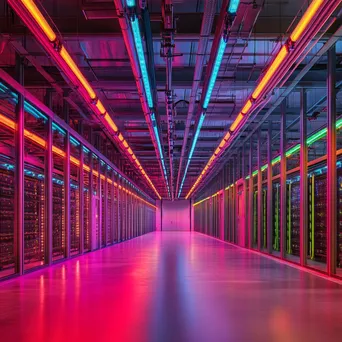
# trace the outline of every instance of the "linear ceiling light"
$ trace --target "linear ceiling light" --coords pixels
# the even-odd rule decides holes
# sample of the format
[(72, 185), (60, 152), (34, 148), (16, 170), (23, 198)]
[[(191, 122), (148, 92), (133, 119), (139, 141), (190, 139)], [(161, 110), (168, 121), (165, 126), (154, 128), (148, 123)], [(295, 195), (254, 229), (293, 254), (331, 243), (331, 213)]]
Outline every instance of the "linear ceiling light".
[(271, 64), (266, 73), (261, 80), (254, 91), (252, 95), (252, 97), (255, 101), (257, 99), (268, 84), (270, 80), (278, 69), (282, 63), (289, 52), (287, 45), (284, 45), (280, 50), (276, 57)]
[(230, 2), (228, 8), (228, 12), (231, 14), (236, 14), (237, 11), (240, 3), (240, 0), (230, 0)]
[(34, 19), (40, 27), (51, 43), (55, 41), (57, 37), (53, 30), (45, 19), (44, 17), (35, 4), (33, 0), (22, 0), (22, 3), (31, 14)]
[(134, 0), (126, 0), (126, 3), (128, 7), (134, 7), (136, 5), (136, 1)]
[[(68, 52), (65, 46), (58, 39), (54, 31), (46, 20), (43, 15), (35, 4), (33, 0), (22, 0), (18, 1), (12, 0), (8, 0), (21, 19), (32, 29), (33, 34), (35, 34), (38, 41), (43, 39), (35, 30), (35, 25), (37, 25), (41, 30), (50, 43), (48, 46), (52, 46), (54, 51), (48, 50), (47, 45), (43, 45), (57, 62), (66, 75), (72, 75), (71, 82), (73, 77), (76, 77), (77, 81), (81, 84), (86, 93), (81, 91), (80, 93), (86, 101), (87, 103), (91, 103), (94, 111), (99, 116), (101, 121), (104, 120), (108, 127), (114, 132), (114, 136), (118, 137), (119, 141), (123, 146), (129, 159), (132, 159), (132, 155), (127, 152), (129, 145), (124, 139), (120, 140), (120, 134), (122, 136), (114, 122), (110, 117), (102, 103), (97, 98), (97, 96), (94, 90), (89, 83)], [(161, 199), (161, 197), (148, 176), (145, 173), (143, 174), (152, 188), (155, 192), (159, 199)], [(144, 171), (137, 159), (131, 161), (139, 166), (140, 173)], [(26, 13), (30, 14), (33, 20), (34, 21), (30, 21), (27, 16)], [(137, 26), (139, 31), (139, 37), (141, 41), (139, 26)], [(22, 9), (21, 3), (24, 7)]]
[(222, 37), (221, 37), (218, 50), (217, 53), (213, 66), (212, 72), (209, 81), (205, 97), (203, 104), (203, 108), (205, 109), (208, 107), (212, 93), (213, 89), (215, 85), (218, 73), (221, 65), (225, 50), (226, 46), (226, 42), (224, 38)]
[(147, 100), (149, 108), (153, 108), (153, 99), (150, 84), (149, 77), (146, 64), (144, 51), (141, 36), (138, 18), (136, 16), (131, 19), (131, 23), (134, 40), (136, 49), (138, 55), (138, 59), (142, 76), (142, 78), (145, 90)]
[(178, 194), (178, 198), (180, 197), (184, 183), (187, 173), (193, 154), (199, 135), (202, 126), (205, 118), (205, 114), (206, 113), (202, 112), (200, 118), (192, 144), (189, 154), (188, 160), (185, 168), (184, 173), (181, 184), (179, 190)]
[[(228, 132), (229, 134), (228, 139), (223, 139), (220, 143), (219, 148), (222, 150), (228, 146), (228, 142), (233, 137), (231, 133), (236, 132), (237, 128), (241, 127), (243, 122), (245, 122), (252, 107), (254, 101), (258, 100), (263, 93), (265, 92), (266, 88), (289, 54), (289, 46), (295, 48), (294, 44), (300, 37), (301, 39), (303, 33), (306, 29), (325, 1), (323, 0), (314, 0), (311, 4), (294, 30), (290, 37), (280, 49), (273, 59), (266, 72), (259, 82), (251, 97), (246, 102), (242, 110), (230, 127)], [(207, 172), (209, 168), (218, 154), (216, 149), (215, 152), (188, 193), (185, 198), (189, 198), (199, 182)]]
[(290, 37), (290, 38), (292, 42), (296, 42), (301, 36), (321, 6), (323, 4), (324, 0), (313, 0), (309, 7), (292, 33)]

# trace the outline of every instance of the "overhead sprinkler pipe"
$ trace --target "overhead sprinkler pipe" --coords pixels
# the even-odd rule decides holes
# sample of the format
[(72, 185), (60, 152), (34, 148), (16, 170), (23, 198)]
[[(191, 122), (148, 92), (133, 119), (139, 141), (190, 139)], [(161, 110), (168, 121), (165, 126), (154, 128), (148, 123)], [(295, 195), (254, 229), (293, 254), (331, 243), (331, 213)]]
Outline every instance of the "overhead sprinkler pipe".
[(172, 84), (172, 76), (174, 52), (175, 42), (174, 44), (175, 23), (172, 0), (162, 0), (162, 22), (163, 26), (162, 35), (161, 50), (160, 52), (161, 56), (165, 58), (166, 64), (166, 78), (165, 99), (167, 119), (168, 135), (167, 133), (168, 145), (168, 151), (170, 171), (171, 197), (172, 201), (174, 198), (174, 176), (173, 172), (174, 166), (173, 158), (174, 150), (174, 98)]
[(139, 170), (156, 194), (158, 198), (161, 198), (156, 188), (140, 164), (134, 153), (130, 154), (127, 150), (125, 144), (129, 145), (124, 139), (120, 140), (118, 137), (121, 135), (115, 123), (111, 118), (103, 104), (97, 97), (96, 93), (73, 59), (70, 55), (66, 47), (63, 43), (62, 37), (55, 33), (59, 31), (51, 26), (37, 6), (34, 0), (8, 0), (10, 5), (25, 24), (31, 31), (37, 40), (56, 63), (60, 70), (64, 73), (66, 77), (87, 104), (98, 120), (106, 130), (108, 134), (120, 148), (135, 168)]
[(304, 51), (310, 42), (316, 35), (333, 13), (342, 0), (313, 0), (301, 19), (294, 29), (292, 33), (275, 55), (267, 69), (258, 82), (257, 86), (239, 114), (229, 129), (229, 139), (223, 139), (220, 144), (221, 147), (218, 153), (215, 151), (204, 169), (186, 196), (186, 198), (189, 198), (198, 185), (205, 177), (208, 173), (208, 171), (215, 163), (231, 143), (241, 127), (245, 124), (249, 116), (257, 106), (261, 104), (263, 101), (272, 91), (288, 72), (297, 59)]
[(178, 172), (176, 189), (176, 193), (178, 193), (178, 197), (180, 197), (181, 191), (179, 191), (181, 183), (181, 177), (183, 169), (183, 162), (185, 158), (188, 139), (191, 124), (193, 115), (195, 111), (195, 104), (197, 99), (197, 95), (201, 80), (204, 66), (207, 48), (216, 11), (217, 4), (217, 0), (205, 0), (201, 29), (198, 45), (196, 57), (194, 74), (189, 103), (182, 146), (180, 159), (178, 167)]
[(132, 0), (124, 0), (124, 5), (121, 0), (114, 0), (120, 26), (130, 61), (137, 87), (142, 108), (156, 154), (158, 158), (159, 165), (165, 184), (168, 193), (170, 192), (167, 177), (164, 171), (163, 162), (164, 159), (163, 150), (158, 148), (158, 141), (161, 142), (160, 135), (158, 128), (154, 128), (151, 118), (152, 113), (155, 113), (154, 106), (154, 92), (151, 86), (145, 56), (144, 47), (143, 47), (139, 21), (137, 14), (137, 2)]
[[(195, 134), (201, 130), (202, 125), (198, 125), (200, 121), (205, 114), (210, 102), (212, 94), (223, 58), (231, 28), (234, 22), (240, 2), (240, 0), (224, 0), (222, 4), (220, 15), (211, 52), (205, 80), (199, 107), (195, 121)], [(178, 197), (181, 195), (189, 164), (192, 158), (188, 158), (187, 166), (186, 166), (182, 181), (179, 188)], [(195, 149), (197, 143), (197, 139), (193, 138), (190, 146), (190, 151)]]

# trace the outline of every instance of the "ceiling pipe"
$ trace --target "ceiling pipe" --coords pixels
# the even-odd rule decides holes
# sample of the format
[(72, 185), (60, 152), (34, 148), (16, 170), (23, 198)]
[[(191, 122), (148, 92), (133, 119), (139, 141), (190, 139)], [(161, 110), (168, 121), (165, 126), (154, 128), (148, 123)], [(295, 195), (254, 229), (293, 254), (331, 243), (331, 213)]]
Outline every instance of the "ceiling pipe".
[(167, 136), (168, 140), (168, 151), (170, 171), (171, 200), (174, 200), (174, 186), (173, 163), (174, 135), (174, 98), (172, 84), (172, 77), (173, 61), (175, 44), (174, 43), (175, 23), (172, 0), (162, 0), (162, 22), (163, 26), (161, 48), (160, 55), (166, 59), (166, 82), (165, 97), (167, 120), (167, 124), (168, 132)]
[[(287, 72), (291, 66), (294, 71), (309, 52), (324, 35), (328, 28), (336, 21), (332, 14), (342, 0), (327, 0), (322, 6), (322, 9), (317, 19), (313, 21), (306, 31), (304, 31), (303, 36), (299, 42), (297, 49), (291, 54), (289, 60), (284, 61), (284, 66), (277, 74), (277, 79), (282, 81), (280, 87), (286, 82), (292, 73)], [(341, 27), (339, 27), (335, 34), (331, 37), (312, 59), (295, 78), (291, 84), (276, 100), (271, 107), (258, 122), (258, 124), (249, 135), (256, 131), (268, 117), (281, 103), (295, 87), (304, 76), (330, 47), (336, 42), (341, 33)], [(205, 176), (197, 180), (195, 184), (200, 185), (194, 189), (196, 191), (191, 190), (187, 196), (192, 196), (202, 188), (205, 183), (203, 179), (207, 179), (213, 178), (215, 167), (222, 157), (228, 151), (236, 144), (243, 131), (247, 128), (248, 125), (242, 125), (236, 132), (233, 137), (234, 139), (219, 154), (216, 162), (212, 164)], [(258, 111), (253, 110), (248, 116), (252, 122), (270, 99), (271, 97), (269, 94), (264, 96), (264, 100), (259, 107), (255, 108)], [(308, 50), (307, 47), (326, 23), (328, 24), (324, 27), (324, 32), (320, 33), (319, 37), (313, 41), (312, 45)], [(271, 80), (270, 85), (275, 89), (274, 80)], [(294, 67), (292, 66), (298, 58), (300, 59)], [(245, 141), (249, 138), (247, 137), (244, 141)], [(285, 80), (283, 79), (285, 75)]]
[(204, 12), (202, 22), (201, 29), (196, 57), (194, 74), (187, 115), (183, 141), (182, 145), (180, 161), (179, 161), (177, 181), (176, 190), (176, 195), (179, 190), (182, 167), (187, 145), (190, 128), (193, 115), (195, 108), (197, 94), (200, 84), (202, 77), (203, 69), (205, 62), (206, 54), (208, 43), (211, 39), (211, 32), (216, 12), (217, 0), (206, 0), (204, 7)]
[[(154, 136), (156, 135), (153, 126), (151, 115), (154, 114), (151, 110), (148, 104), (148, 99), (146, 98), (146, 94), (144, 90), (143, 78), (140, 69), (137, 53), (134, 48), (135, 44), (133, 35), (127, 14), (126, 8), (123, 4), (122, 0), (114, 0), (115, 5), (122, 34), (129, 57), (130, 62), (135, 80), (142, 108), (149, 130), (152, 142), (157, 156), (159, 156), (158, 160), (160, 168), (162, 175), (164, 175), (162, 160), (165, 157), (159, 151), (157, 139), (161, 140), (159, 131), (158, 127), (156, 128), (158, 133), (159, 137)], [(168, 187), (166, 175), (164, 178), (166, 187)]]

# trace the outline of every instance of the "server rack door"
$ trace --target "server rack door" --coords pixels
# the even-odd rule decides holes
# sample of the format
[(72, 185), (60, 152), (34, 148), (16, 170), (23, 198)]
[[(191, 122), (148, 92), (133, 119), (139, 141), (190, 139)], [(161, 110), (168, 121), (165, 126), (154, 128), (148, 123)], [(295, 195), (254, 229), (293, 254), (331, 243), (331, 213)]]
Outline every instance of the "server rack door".
[(238, 185), (237, 198), (237, 229), (238, 243), (240, 246), (244, 246), (245, 242), (245, 231), (246, 233), (245, 226), (245, 206), (244, 208), (245, 200), (245, 193), (243, 184)]
[(25, 134), (24, 145), (25, 156), (24, 179), (24, 270), (45, 264), (45, 250), (46, 246), (45, 239), (46, 226), (45, 203), (45, 180), (46, 150), (47, 130), (47, 119), (43, 114), (39, 112), (32, 114), (25, 110), (25, 132), (30, 132)]
[(93, 195), (92, 198), (92, 211), (93, 209), (92, 216), (92, 222), (91, 233), (92, 237), (91, 239), (92, 247), (91, 245), (93, 251), (99, 248), (100, 244), (99, 238), (100, 238), (99, 232), (100, 220), (100, 200), (98, 196)]
[[(16, 182), (15, 134), (13, 129), (4, 124), (4, 120), (0, 120), (0, 278), (10, 276), (16, 272), (15, 266), (16, 262), (15, 243), (15, 221), (17, 213), (15, 211), (15, 204), (17, 187)], [(15, 122), (15, 104), (14, 99), (9, 93), (5, 100), (0, 97), (0, 112), (3, 117), (12, 121)], [(7, 91), (1, 83), (0, 84), (0, 93)]]
[(273, 195), (273, 211), (274, 215), (273, 224), (273, 242), (272, 244), (274, 253), (275, 252), (279, 252), (280, 250), (280, 183), (277, 181), (273, 181), (273, 185), (272, 189)]

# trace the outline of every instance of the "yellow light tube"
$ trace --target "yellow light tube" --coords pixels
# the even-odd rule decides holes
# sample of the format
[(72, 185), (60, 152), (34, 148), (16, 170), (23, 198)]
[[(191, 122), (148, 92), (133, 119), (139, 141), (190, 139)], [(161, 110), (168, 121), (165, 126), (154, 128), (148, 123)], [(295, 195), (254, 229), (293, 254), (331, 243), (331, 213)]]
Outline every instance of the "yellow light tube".
[(102, 115), (106, 114), (106, 110), (104, 106), (100, 100), (98, 100), (96, 104), (96, 107)]
[(34, 1), (30, 0), (21, 0), (21, 1), (26, 8), (27, 10), (32, 16), (42, 30), (49, 40), (50, 42), (54, 42), (57, 38), (55, 33), (46, 20), (35, 4)]
[(230, 127), (230, 129), (232, 132), (235, 131), (235, 130), (238, 126), (242, 120), (244, 116), (242, 115), (244, 114), (240, 113), (239, 114), (235, 120)]
[(104, 118), (107, 122), (110, 127), (112, 128), (115, 133), (118, 132), (118, 129), (116, 125), (107, 112), (104, 117)]
[(279, 52), (276, 57), (273, 61), (266, 73), (263, 77), (261, 81), (256, 88), (251, 96), (255, 99), (257, 99), (268, 83), (281, 64), (284, 60), (288, 53), (288, 49), (286, 45), (284, 45)]
[(241, 112), (241, 113), (245, 115), (245, 113), (246, 115), (252, 106), (252, 104), (251, 100), (248, 100), (244, 107), (243, 108)]
[(70, 68), (82, 85), (86, 90), (92, 100), (96, 99), (96, 95), (94, 91), (80, 70), (72, 58), (69, 54), (64, 46), (63, 45), (60, 51), (60, 54), (63, 59)]
[(301, 36), (309, 24), (310, 22), (324, 2), (324, 0), (313, 0), (294, 30), (291, 35), (290, 38), (292, 42), (296, 42)]

